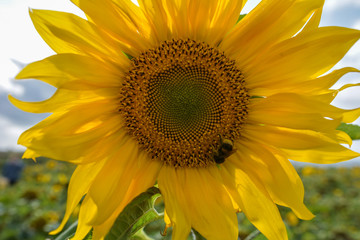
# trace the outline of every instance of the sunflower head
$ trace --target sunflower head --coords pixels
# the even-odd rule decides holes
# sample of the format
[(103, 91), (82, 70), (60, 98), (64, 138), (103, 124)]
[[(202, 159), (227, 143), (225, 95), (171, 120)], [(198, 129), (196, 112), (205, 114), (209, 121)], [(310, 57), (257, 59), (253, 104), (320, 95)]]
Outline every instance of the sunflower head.
[(135, 138), (143, 150), (149, 153), (150, 157), (161, 161), (168, 165), (175, 167), (204, 167), (214, 163), (213, 157), (214, 151), (220, 144), (219, 135), (232, 139), (238, 139), (243, 125), (246, 119), (249, 96), (245, 84), (244, 77), (241, 72), (236, 66), (235, 61), (228, 58), (217, 49), (202, 42), (198, 43), (189, 39), (184, 40), (179, 39), (162, 42), (158, 48), (148, 50), (132, 60), (132, 65), (120, 89), (120, 106), (119, 110), (124, 117), (128, 133)]

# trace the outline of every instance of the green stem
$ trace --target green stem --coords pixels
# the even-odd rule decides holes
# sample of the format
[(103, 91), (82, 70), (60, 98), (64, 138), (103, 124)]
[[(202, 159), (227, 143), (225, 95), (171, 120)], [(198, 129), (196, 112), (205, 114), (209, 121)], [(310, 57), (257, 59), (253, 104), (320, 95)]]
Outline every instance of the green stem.
[(58, 236), (54, 239), (57, 240), (66, 240), (73, 236), (75, 232), (78, 224), (78, 221), (75, 221), (71, 226), (64, 231)]
[(245, 239), (246, 240), (252, 240), (253, 239), (260, 234), (260, 231), (258, 230), (256, 230), (254, 231), (248, 235)]
[(154, 240), (151, 238), (145, 233), (143, 228), (141, 229), (134, 234), (131, 238), (131, 240)]

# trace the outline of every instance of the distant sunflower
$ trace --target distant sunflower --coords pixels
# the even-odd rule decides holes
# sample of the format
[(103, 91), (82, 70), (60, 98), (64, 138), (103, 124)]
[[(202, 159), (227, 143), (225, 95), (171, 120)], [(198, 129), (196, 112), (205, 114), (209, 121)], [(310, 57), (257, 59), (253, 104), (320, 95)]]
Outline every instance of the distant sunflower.
[(236, 212), (241, 211), (270, 240), (287, 239), (286, 230), (276, 205), (289, 206), (299, 219), (310, 219), (314, 217), (303, 203), (304, 191), (302, 182), (288, 159), (318, 163), (334, 163), (360, 156), (342, 145), (352, 143), (348, 135), (335, 129), (342, 122), (352, 122), (360, 116), (360, 109), (345, 110), (329, 105), (338, 92), (354, 84), (335, 90), (328, 89), (345, 74), (359, 71), (353, 68), (343, 68), (325, 75), (345, 54), (360, 37), (360, 31), (339, 27), (318, 27), (324, 0), (264, 0), (238, 23), (239, 15), (246, 0), (139, 0), (139, 8), (129, 0), (72, 0), (85, 13), (88, 21), (69, 13), (31, 9), (30, 14), (38, 33), (57, 54), (27, 66), (18, 74), (17, 79), (35, 78), (55, 86), (58, 90), (49, 100), (35, 103), (23, 102), (10, 97), (12, 103), (23, 110), (35, 113), (46, 112), (53, 113), (48, 118), (23, 133), (18, 142), (27, 147), (24, 158), (43, 156), (78, 164), (70, 182), (66, 213), (60, 227), (52, 233), (60, 232), (70, 215), (84, 195), (79, 215), (79, 226), (73, 239), (82, 239), (92, 228), (94, 239), (103, 239), (118, 215), (133, 198), (157, 182), (165, 201), (167, 227), (173, 226), (173, 239), (186, 239), (191, 229), (195, 229), (208, 239), (237, 239), (238, 227)]

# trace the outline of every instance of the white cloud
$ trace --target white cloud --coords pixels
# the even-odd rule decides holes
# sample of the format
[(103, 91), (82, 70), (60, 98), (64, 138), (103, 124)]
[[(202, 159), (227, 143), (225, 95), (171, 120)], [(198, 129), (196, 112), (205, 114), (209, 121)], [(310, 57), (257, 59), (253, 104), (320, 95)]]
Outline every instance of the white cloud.
[(334, 11), (340, 8), (349, 7), (360, 7), (360, 1), (358, 0), (325, 0), (324, 11)]
[(258, 5), (261, 1), (262, 0), (249, 0), (251, 1), (247, 1), (247, 3), (246, 3), (242, 12), (243, 13), (247, 13), (249, 12)]
[(358, 29), (360, 30), (360, 13), (359, 15), (359, 19), (354, 23), (353, 28)]
[(358, 42), (352, 47), (351, 52), (350, 50), (348, 54), (349, 60), (350, 60), (352, 65), (354, 65), (359, 68), (360, 66), (360, 42)]
[[(360, 68), (360, 42), (358, 41), (352, 48), (348, 55), (351, 56), (353, 56), (357, 58), (357, 64)], [(355, 22), (352, 26), (352, 28), (360, 30), (360, 12), (359, 13), (359, 19), (355, 21)], [(358, 10), (360, 11), (360, 9)], [(360, 3), (360, 0), (359, 1)]]
[(14, 84), (12, 80), (13, 76), (15, 76), (18, 71), (18, 67), (16, 67), (14, 63), (12, 63), (10, 59), (1, 59), (0, 57), (0, 71), (1, 75), (0, 88), (0, 93), (5, 93), (15, 95), (21, 95), (24, 93), (24, 89), (22, 86)]
[(22, 146), (16, 144), (18, 138), (23, 131), (27, 129), (27, 127), (25, 127), (19, 126), (14, 124), (8, 120), (0, 117), (0, 127), (1, 131), (0, 144), (0, 149), (1, 151), (12, 150), (17, 150), (22, 151), (26, 149)]

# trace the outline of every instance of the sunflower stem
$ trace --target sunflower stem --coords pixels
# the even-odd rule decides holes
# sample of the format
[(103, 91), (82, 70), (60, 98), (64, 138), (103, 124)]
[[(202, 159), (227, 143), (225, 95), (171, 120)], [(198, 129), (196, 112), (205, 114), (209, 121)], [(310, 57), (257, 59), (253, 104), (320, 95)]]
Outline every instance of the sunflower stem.
[(55, 240), (64, 240), (68, 239), (74, 235), (78, 224), (78, 221), (75, 221), (70, 227), (63, 231), (60, 235), (55, 238)]
[(148, 236), (144, 230), (144, 228), (141, 229), (134, 234), (131, 238), (131, 240), (154, 240)]
[(256, 230), (254, 231), (247, 236), (244, 240), (251, 240), (258, 236), (260, 233), (260, 231), (258, 230)]

